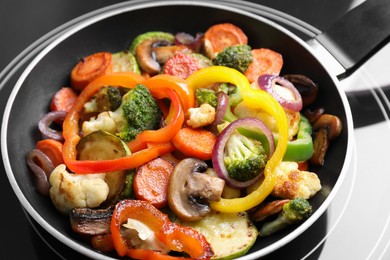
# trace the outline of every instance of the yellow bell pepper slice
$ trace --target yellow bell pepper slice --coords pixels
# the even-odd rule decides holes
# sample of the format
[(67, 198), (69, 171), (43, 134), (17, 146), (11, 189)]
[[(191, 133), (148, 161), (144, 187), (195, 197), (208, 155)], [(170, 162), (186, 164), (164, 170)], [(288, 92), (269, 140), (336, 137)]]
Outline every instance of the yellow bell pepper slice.
[(244, 101), (248, 107), (259, 108), (265, 111), (275, 118), (278, 129), (279, 139), (274, 153), (268, 161), (264, 170), (264, 180), (260, 186), (254, 191), (244, 197), (229, 199), (222, 198), (220, 201), (211, 203), (211, 208), (221, 212), (232, 213), (246, 211), (260, 204), (273, 190), (275, 183), (275, 169), (282, 160), (286, 151), (288, 138), (287, 134), (288, 126), (287, 119), (283, 108), (270, 94), (262, 90), (252, 88), (246, 77), (241, 73), (234, 69), (222, 66), (212, 66), (201, 69), (194, 73), (186, 79), (188, 86), (194, 90), (201, 87), (203, 88), (219, 82), (227, 82), (235, 85), (238, 87)]

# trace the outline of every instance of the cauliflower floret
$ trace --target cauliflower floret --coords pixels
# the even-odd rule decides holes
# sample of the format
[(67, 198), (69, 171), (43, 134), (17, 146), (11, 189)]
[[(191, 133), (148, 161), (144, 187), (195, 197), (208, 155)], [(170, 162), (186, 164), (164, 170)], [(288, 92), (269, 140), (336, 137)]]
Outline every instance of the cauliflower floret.
[(278, 166), (275, 171), (276, 176), (275, 185), (273, 190), (272, 195), (285, 199), (291, 199), (299, 197), (306, 199), (313, 197), (322, 187), (320, 181), (318, 177), (315, 173), (307, 171), (299, 171), (297, 162), (281, 162)]
[(98, 111), (98, 106), (96, 100), (97, 99), (91, 99), (91, 100), (85, 103), (84, 106), (85, 113), (90, 113)]
[(109, 112), (101, 112), (97, 117), (97, 118), (93, 117), (88, 121), (84, 121), (82, 125), (82, 130), (85, 135), (87, 135), (90, 133), (100, 130), (106, 131), (114, 134), (116, 132), (117, 126), (115, 121)]
[(106, 200), (110, 189), (105, 181), (105, 173), (93, 174), (72, 174), (67, 172), (65, 164), (61, 164), (56, 167), (51, 174), (49, 180), (51, 185), (50, 194), (51, 199), (56, 208), (61, 212), (68, 215), (73, 208), (82, 207), (87, 207), (92, 208), (97, 207)]
[[(244, 102), (240, 102), (234, 109), (234, 113), (237, 117), (241, 118), (248, 117), (254, 117), (259, 119), (265, 123), (272, 132), (277, 132), (278, 130), (275, 118), (270, 115), (264, 111), (260, 109), (254, 108), (248, 108)], [(288, 140), (292, 140), (294, 136), (298, 133), (299, 127), (300, 117), (300, 113), (285, 109), (285, 113), (287, 118), (288, 126)]]
[(206, 103), (205, 103), (200, 106), (196, 108), (192, 108), (188, 109), (189, 119), (187, 120), (187, 124), (193, 128), (197, 128), (209, 125), (210, 124), (214, 121), (216, 113), (216, 111), (214, 107)]

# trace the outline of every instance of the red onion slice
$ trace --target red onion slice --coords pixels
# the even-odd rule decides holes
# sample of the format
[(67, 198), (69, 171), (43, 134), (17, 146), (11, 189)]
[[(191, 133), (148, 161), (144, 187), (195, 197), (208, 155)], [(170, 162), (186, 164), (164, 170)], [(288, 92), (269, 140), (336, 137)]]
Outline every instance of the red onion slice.
[(38, 127), (43, 136), (46, 138), (54, 139), (58, 141), (62, 141), (64, 140), (62, 134), (62, 132), (60, 131), (55, 130), (50, 127), (51, 126), (53, 122), (59, 122), (57, 121), (63, 122), (67, 113), (68, 112), (62, 111), (51, 111), (42, 117), (38, 124)]
[(226, 184), (234, 188), (242, 189), (247, 187), (259, 180), (262, 174), (257, 175), (256, 177), (248, 181), (242, 182), (236, 180), (230, 177), (227, 171), (224, 161), (224, 149), (229, 138), (234, 132), (237, 128), (242, 127), (247, 127), (256, 128), (262, 131), (266, 137), (269, 143), (269, 147), (270, 151), (269, 157), (271, 157), (275, 149), (274, 137), (270, 129), (260, 120), (256, 118), (248, 118), (239, 119), (229, 124), (221, 133), (218, 137), (215, 145), (213, 150), (212, 161), (215, 170), (220, 178), (224, 179), (226, 182)]
[[(303, 105), (301, 96), (299, 92), (291, 82), (284, 78), (280, 76), (269, 74), (265, 74), (258, 77), (258, 84), (261, 89), (266, 91), (270, 94), (285, 108), (292, 111), (296, 111), (296, 112), (301, 110)], [(293, 99), (288, 98), (281, 94), (282, 89), (277, 90), (277, 85), (282, 88), (286, 88), (293, 95)]]
[(41, 151), (37, 149), (34, 149), (28, 153), (27, 158), (27, 164), (32, 172), (36, 178), (38, 192), (41, 194), (46, 196), (49, 195), (50, 184), (49, 181), (49, 177), (51, 173), (54, 169), (54, 166), (52, 162), (48, 156)]
[(216, 134), (219, 134), (217, 127), (217, 126), (223, 122), (223, 118), (227, 110), (228, 106), (229, 98), (227, 94), (225, 92), (221, 91), (217, 93), (217, 103), (216, 114), (215, 118), (213, 122), (210, 126), (209, 128), (210, 130), (211, 131)]
[(196, 49), (201, 43), (201, 39), (203, 36), (203, 34), (201, 33), (197, 33), (195, 37), (194, 37), (190, 34), (184, 32), (180, 32), (175, 34), (175, 44), (178, 45), (184, 45), (191, 49)]

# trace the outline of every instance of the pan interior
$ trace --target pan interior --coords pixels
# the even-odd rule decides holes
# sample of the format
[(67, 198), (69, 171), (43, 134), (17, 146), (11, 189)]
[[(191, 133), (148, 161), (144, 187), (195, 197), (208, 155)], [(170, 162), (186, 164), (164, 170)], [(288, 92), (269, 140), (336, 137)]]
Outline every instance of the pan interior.
[[(217, 23), (230, 22), (240, 27), (247, 34), (251, 48), (270, 48), (282, 54), (284, 61), (284, 67), (281, 75), (289, 73), (304, 74), (318, 83), (320, 88), (319, 97), (314, 107), (322, 106), (329, 113), (338, 115), (345, 126), (349, 123), (343, 101), (335, 83), (321, 64), (305, 47), (292, 36), (277, 28), (271, 23), (264, 22), (256, 17), (242, 12), (234, 12), (228, 9), (207, 6), (185, 5), (174, 5), (172, 6), (152, 6), (147, 8), (137, 9), (107, 17), (75, 31), (56, 45), (50, 46), (50, 50), (39, 58), (34, 66), (29, 67), (25, 77), (18, 82), (20, 86), (14, 99), (8, 104), (9, 108), (8, 121), (5, 127), (5, 140), (9, 163), (8, 174), (12, 174), (19, 189), (31, 209), (29, 213), (38, 215), (43, 220), (43, 224), (49, 226), (58, 232), (60, 238), (80, 244), (86, 248), (90, 248), (89, 244), (82, 241), (70, 228), (68, 217), (60, 214), (51, 203), (50, 199), (43, 197), (37, 193), (33, 179), (25, 163), (25, 156), (34, 146), (41, 137), (37, 127), (37, 122), (48, 110), (51, 98), (58, 89), (65, 86), (69, 86), (69, 73), (73, 66), (83, 57), (95, 52), (104, 51), (116, 52), (127, 49), (133, 39), (139, 34), (150, 31), (187, 32), (195, 35), (198, 32), (203, 32), (212, 25)], [(348, 145), (348, 127), (344, 127), (342, 134), (331, 146), (327, 157), (325, 166), (319, 169), (313, 169), (319, 176), (323, 186), (331, 189), (335, 186), (343, 167)], [(259, 239), (249, 252), (254, 252), (265, 248), (278, 241), (293, 231), (295, 227), (265, 239)], [(324, 193), (316, 196), (312, 201), (314, 209), (318, 209), (328, 196)]]

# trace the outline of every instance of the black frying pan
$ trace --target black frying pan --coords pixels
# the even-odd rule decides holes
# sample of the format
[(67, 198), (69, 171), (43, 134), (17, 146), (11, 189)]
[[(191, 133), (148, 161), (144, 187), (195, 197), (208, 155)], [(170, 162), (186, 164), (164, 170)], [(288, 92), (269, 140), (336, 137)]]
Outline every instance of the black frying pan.
[[(50, 199), (41, 196), (36, 192), (34, 182), (25, 163), (25, 155), (33, 148), (35, 143), (41, 136), (37, 129), (37, 122), (48, 110), (50, 99), (60, 87), (69, 85), (69, 71), (80, 58), (92, 53), (104, 50), (114, 52), (126, 49), (135, 36), (146, 31), (157, 30), (175, 32), (184, 31), (194, 34), (205, 30), (214, 23), (231, 22), (241, 27), (246, 34), (252, 47), (263, 47), (272, 49), (283, 54), (285, 64), (282, 73), (301, 73), (313, 79), (320, 84), (319, 98), (314, 106), (320, 105), (326, 108), (327, 112), (339, 116), (344, 126), (341, 136), (333, 143), (328, 153), (324, 167), (312, 170), (317, 172), (324, 187), (311, 201), (315, 211), (309, 219), (297, 227), (290, 228), (268, 238), (259, 239), (244, 259), (255, 259), (277, 249), (299, 235), (321, 216), (336, 193), (347, 171), (353, 147), (352, 142), (353, 127), (351, 114), (345, 94), (338, 86), (337, 75), (331, 73), (325, 62), (313, 50), (309, 45), (277, 24), (256, 15), (235, 8), (236, 1), (198, 1), (194, 2), (188, 1), (133, 1), (134, 3), (115, 8), (79, 23), (75, 27), (68, 30), (41, 52), (27, 68), (21, 76), (10, 96), (4, 115), (1, 140), (3, 160), (8, 177), (19, 199), (28, 212), (41, 226), (58, 239), (75, 250), (92, 258), (101, 258), (116, 257), (103, 255), (93, 251), (90, 246), (71, 231), (68, 218), (58, 213), (51, 203)], [(355, 69), (354, 65), (344, 64), (347, 69)]]

